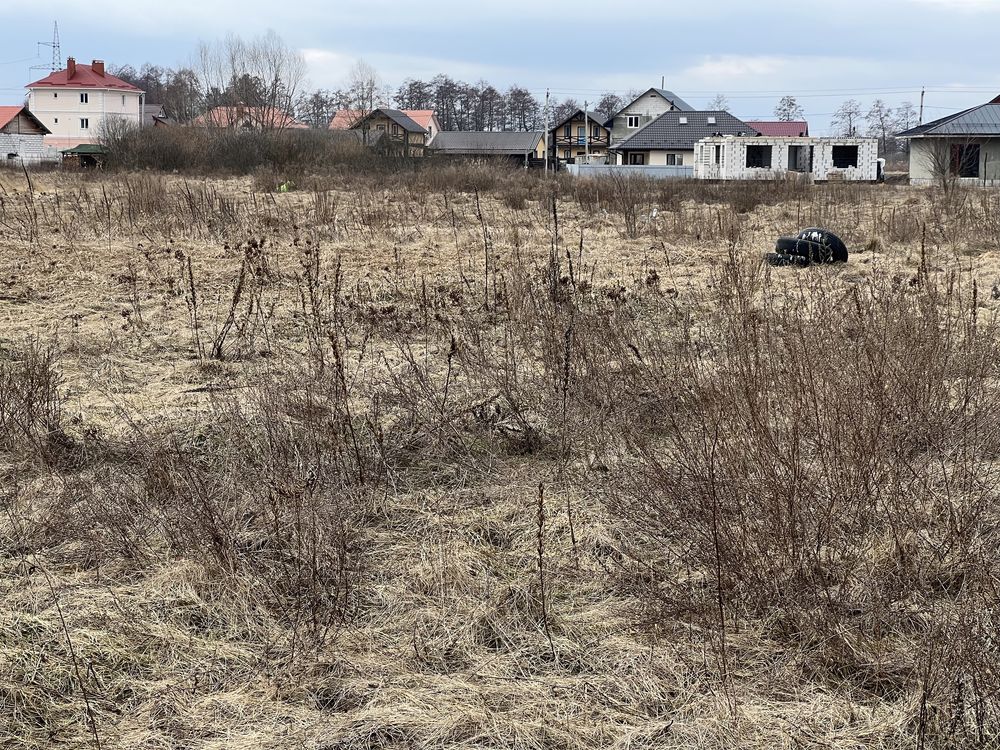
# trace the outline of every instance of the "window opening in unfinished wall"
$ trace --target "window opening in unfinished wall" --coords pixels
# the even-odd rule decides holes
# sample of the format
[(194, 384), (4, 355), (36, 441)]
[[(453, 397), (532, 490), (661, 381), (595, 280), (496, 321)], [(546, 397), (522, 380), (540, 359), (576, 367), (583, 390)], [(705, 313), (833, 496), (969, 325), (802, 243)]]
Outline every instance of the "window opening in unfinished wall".
[(834, 168), (843, 169), (857, 167), (859, 160), (859, 146), (832, 146), (832, 158)]
[(762, 168), (767, 169), (771, 168), (772, 162), (772, 147), (769, 145), (747, 145), (746, 168)]

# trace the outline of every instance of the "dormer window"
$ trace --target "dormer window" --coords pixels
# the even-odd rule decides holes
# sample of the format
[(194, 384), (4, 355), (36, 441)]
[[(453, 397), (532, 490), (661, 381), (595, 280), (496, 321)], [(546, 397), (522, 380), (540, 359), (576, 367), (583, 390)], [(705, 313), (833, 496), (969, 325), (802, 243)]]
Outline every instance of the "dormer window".
[(682, 125), (687, 125), (688, 123), (688, 118), (685, 116), (681, 116), (683, 117), (679, 117), (679, 124)]
[(716, 124), (716, 118), (713, 116), (709, 116), (707, 119), (707, 124), (713, 125)]

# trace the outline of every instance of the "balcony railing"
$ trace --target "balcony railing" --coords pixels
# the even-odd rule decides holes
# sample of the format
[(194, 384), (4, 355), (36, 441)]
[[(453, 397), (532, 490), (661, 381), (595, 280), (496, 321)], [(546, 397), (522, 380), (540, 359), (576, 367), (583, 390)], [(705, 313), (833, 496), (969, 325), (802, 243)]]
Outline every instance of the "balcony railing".
[(555, 146), (578, 146), (582, 147), (589, 144), (591, 147), (598, 146), (606, 147), (610, 145), (610, 139), (608, 135), (586, 137), (577, 135), (568, 136), (562, 135), (555, 135), (553, 142)]

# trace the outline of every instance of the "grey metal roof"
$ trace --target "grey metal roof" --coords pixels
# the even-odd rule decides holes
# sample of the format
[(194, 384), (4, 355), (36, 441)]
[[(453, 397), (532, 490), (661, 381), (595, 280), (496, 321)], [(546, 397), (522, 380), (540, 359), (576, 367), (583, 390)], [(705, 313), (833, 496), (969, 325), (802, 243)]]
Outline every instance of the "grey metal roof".
[[(616, 151), (677, 150), (693, 150), (696, 142), (702, 139), (717, 134), (758, 136), (759, 132), (727, 112), (687, 111), (671, 111), (661, 115), (612, 148)], [(687, 118), (687, 124), (681, 124), (681, 118)], [(710, 117), (716, 118), (714, 123), (707, 122)]]
[(693, 107), (674, 93), (668, 90), (660, 88), (653, 88), (652, 90), (656, 92), (672, 103), (675, 108), (679, 110), (691, 112), (695, 111)]
[[(554, 131), (577, 118), (581, 119), (585, 111), (581, 109), (578, 109), (550, 128), (550, 132)], [(607, 117), (599, 113), (587, 110), (586, 114), (588, 119), (594, 123), (606, 128), (607, 122)]]
[(540, 131), (521, 132), (517, 131), (488, 132), (482, 131), (440, 131), (434, 138), (430, 145), (431, 149), (444, 154), (469, 155), (523, 155), (536, 149), (544, 134)]
[(909, 129), (898, 134), (902, 138), (909, 138), (927, 136), (1000, 136), (1000, 96), (992, 102), (965, 110), (955, 114)]

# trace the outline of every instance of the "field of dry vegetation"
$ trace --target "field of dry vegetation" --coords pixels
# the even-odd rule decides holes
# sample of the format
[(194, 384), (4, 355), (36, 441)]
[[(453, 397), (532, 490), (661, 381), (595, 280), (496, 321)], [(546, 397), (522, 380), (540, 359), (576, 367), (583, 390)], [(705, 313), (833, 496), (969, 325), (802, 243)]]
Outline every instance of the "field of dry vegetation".
[[(892, 186), (551, 181), (521, 172), (443, 167), (374, 177), (315, 176), (276, 194), (277, 176), (207, 180), (148, 173), (95, 176), (0, 172), (0, 748), (136, 748), (986, 748), (1000, 746), (1000, 326), (1000, 194), (982, 191), (950, 194)], [(854, 252), (847, 266), (771, 270), (760, 263), (776, 237), (814, 224), (840, 232)]]

